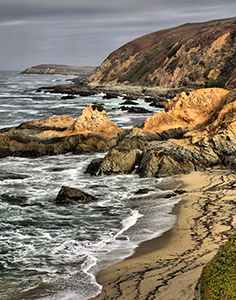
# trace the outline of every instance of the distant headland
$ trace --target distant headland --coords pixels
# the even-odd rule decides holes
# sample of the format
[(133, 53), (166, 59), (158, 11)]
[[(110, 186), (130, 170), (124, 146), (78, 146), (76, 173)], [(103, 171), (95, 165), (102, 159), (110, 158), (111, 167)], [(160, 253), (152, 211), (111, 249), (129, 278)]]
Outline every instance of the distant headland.
[(47, 64), (41, 64), (39, 65), (33, 66), (28, 68), (21, 72), (21, 74), (43, 74), (41, 75), (49, 74), (53, 74), (72, 75), (81, 75), (86, 77), (92, 74), (94, 71), (96, 67), (86, 66), (71, 66), (67, 65)]

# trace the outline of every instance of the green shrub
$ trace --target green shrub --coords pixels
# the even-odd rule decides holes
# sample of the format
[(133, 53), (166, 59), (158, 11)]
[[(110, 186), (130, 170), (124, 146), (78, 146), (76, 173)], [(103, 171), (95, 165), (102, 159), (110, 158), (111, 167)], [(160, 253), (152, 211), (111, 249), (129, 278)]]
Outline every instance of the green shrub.
[(236, 299), (236, 233), (231, 236), (229, 240), (225, 245), (221, 247), (217, 254), (214, 257), (203, 269), (201, 276), (199, 280), (200, 286), (200, 291), (203, 299), (212, 300), (231, 300)]

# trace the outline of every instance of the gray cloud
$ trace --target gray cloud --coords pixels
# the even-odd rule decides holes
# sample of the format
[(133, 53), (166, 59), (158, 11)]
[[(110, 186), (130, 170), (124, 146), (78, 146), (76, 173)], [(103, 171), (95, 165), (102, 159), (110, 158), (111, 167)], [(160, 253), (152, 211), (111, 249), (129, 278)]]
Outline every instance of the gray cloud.
[(37, 0), (0, 0), (0, 69), (21, 70), (29, 66), (44, 63), (53, 63), (77, 65), (99, 65), (109, 53), (130, 40), (151, 32), (189, 22), (198, 22), (229, 17), (236, 15), (235, 0), (218, 1), (218, 0), (199, 1), (191, 0), (119, 0)]

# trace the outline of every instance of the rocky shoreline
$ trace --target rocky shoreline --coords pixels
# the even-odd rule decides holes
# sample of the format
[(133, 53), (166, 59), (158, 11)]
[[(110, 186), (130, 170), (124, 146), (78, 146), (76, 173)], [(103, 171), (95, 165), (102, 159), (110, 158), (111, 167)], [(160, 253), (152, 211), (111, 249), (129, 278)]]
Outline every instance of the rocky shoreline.
[(151, 99), (159, 100), (158, 99), (162, 100), (163, 98), (172, 99), (175, 95), (184, 91), (191, 91), (194, 89), (192, 88), (183, 87), (179, 88), (169, 88), (153, 87), (137, 85), (123, 84), (92, 83), (87, 81), (87, 79), (82, 80), (79, 78), (75, 78), (71, 84), (59, 85), (55, 86), (43, 87), (39, 88), (38, 91), (46, 91), (52, 93), (58, 93), (70, 95), (74, 95), (87, 96), (99, 94), (104, 92), (106, 98), (115, 98), (119, 96), (125, 96), (126, 98), (134, 100), (138, 98), (150, 100)]
[[(235, 18), (202, 23), (188, 24), (147, 35), (126, 44), (115, 51), (95, 70), (79, 70), (80, 78), (75, 78), (72, 84), (49, 87), (43, 87), (37, 90), (63, 94), (63, 97), (88, 96), (103, 93), (105, 100), (122, 96), (124, 100), (133, 101), (140, 98), (156, 107), (163, 107), (163, 111), (148, 117), (142, 125), (129, 129), (120, 128), (111, 122), (103, 107), (97, 103), (90, 104), (75, 121), (71, 116), (58, 116), (24, 123), (16, 127), (0, 129), (0, 158), (11, 156), (36, 157), (44, 155), (56, 155), (69, 152), (77, 154), (96, 152), (107, 152), (104, 157), (91, 161), (85, 172), (93, 176), (136, 173), (141, 177), (161, 177), (192, 173), (182, 178), (186, 186), (189, 178), (191, 187), (187, 192), (183, 191), (182, 201), (180, 205), (184, 207), (179, 224), (172, 230), (159, 239), (155, 247), (158, 251), (129, 259), (100, 273), (97, 278), (98, 282), (103, 285), (103, 291), (96, 299), (187, 299), (192, 299), (195, 291), (195, 299), (202, 299), (198, 281), (202, 268), (216, 252), (221, 244), (235, 231), (235, 203), (234, 199), (235, 177), (233, 171), (236, 167), (236, 90), (226, 90), (235, 88), (236, 27)], [(29, 74), (76, 74), (77, 70), (60, 67), (40, 65), (22, 72)], [(88, 195), (63, 187), (59, 195), (58, 203), (66, 203), (83, 202)], [(145, 113), (145, 110), (132, 109), (138, 113)], [(127, 110), (125, 101), (121, 109)], [(211, 169), (217, 165), (219, 169)]]
[[(195, 90), (187, 90), (147, 88), (130, 86), (119, 87), (114, 85), (104, 89), (100, 86), (93, 89), (82, 83), (40, 89), (65, 95), (79, 94), (83, 92), (98, 93), (104, 92), (104, 97), (124, 96), (130, 101), (142, 97), (148, 101), (156, 100), (165, 103), (164, 110), (148, 117), (141, 126), (130, 129), (120, 128), (110, 120), (103, 106), (98, 103), (93, 103), (84, 109), (81, 115), (76, 120), (69, 116), (56, 116), (24, 123), (14, 127), (0, 129), (0, 159), (8, 156), (31, 157), (36, 157), (44, 155), (56, 155), (70, 152), (76, 154), (99, 152), (105, 152), (104, 157), (91, 161), (85, 172), (93, 176), (136, 173), (141, 177), (162, 177), (183, 174), (195, 174), (213, 167), (218, 165), (217, 183), (210, 187), (205, 184), (200, 191), (201, 203), (197, 200), (185, 207), (185, 211), (195, 205), (199, 211), (204, 212), (199, 215), (194, 210), (185, 224), (177, 226), (176, 237), (179, 237), (178, 230), (182, 231), (180, 238), (185, 242), (181, 244), (181, 248), (173, 260), (173, 246), (167, 257), (165, 248), (161, 259), (154, 257), (148, 269), (146, 263), (140, 266), (140, 260), (133, 268), (129, 263), (120, 268), (116, 266), (99, 274), (98, 281), (104, 286), (103, 293), (96, 299), (111, 299), (116, 294), (118, 299), (130, 299), (130, 293), (123, 287), (129, 284), (134, 293), (138, 292), (134, 297), (141, 300), (146, 291), (148, 297), (157, 296), (169, 300), (176, 296), (176, 287), (186, 285), (178, 291), (180, 299), (190, 299), (193, 294), (194, 288), (200, 275), (200, 270), (205, 263), (216, 252), (217, 248), (235, 230), (235, 219), (232, 214), (234, 201), (226, 202), (232, 186), (234, 190), (234, 176), (229, 168), (235, 170), (236, 164), (236, 90), (229, 91), (221, 88), (211, 88)], [(64, 187), (55, 203), (60, 204), (93, 201), (87, 194)], [(220, 216), (216, 218), (224, 206), (223, 202), (218, 203), (219, 190), (223, 196), (223, 200), (227, 205)], [(213, 227), (215, 222), (222, 223), (220, 234)], [(195, 191), (183, 196), (183, 200), (190, 200)], [(164, 271), (167, 279), (163, 280), (163, 274), (154, 272), (160, 269)], [(187, 238), (184, 234), (186, 224), (191, 225), (188, 231)], [(148, 286), (144, 276), (156, 287)], [(215, 183), (213, 172), (208, 180)], [(131, 275), (126, 276), (125, 270), (133, 270)], [(214, 244), (209, 238), (209, 234), (214, 234)], [(224, 177), (220, 177), (222, 169), (226, 169)], [(198, 292), (195, 299), (201, 299)], [(213, 249), (207, 252), (211, 244)], [(129, 278), (134, 279), (131, 285)], [(213, 204), (212, 197), (217, 200)], [(224, 216), (228, 214), (230, 221)], [(143, 285), (147, 286), (143, 292)], [(114, 274), (111, 278), (111, 269)], [(217, 202), (217, 208), (212, 210), (215, 206)], [(156, 285), (157, 280), (160, 284)]]
[(164, 110), (153, 115), (145, 120), (144, 124), (139, 127), (135, 127), (129, 130), (120, 128), (110, 121), (109, 117), (101, 104), (90, 104), (75, 121), (71, 116), (56, 116), (41, 120), (24, 123), (16, 127), (0, 129), (0, 149), (1, 157), (12, 156), (36, 157), (43, 155), (55, 155), (70, 152), (78, 154), (83, 153), (110, 151), (103, 158), (91, 162), (86, 171), (92, 175), (128, 174), (135, 170), (142, 177), (162, 177), (177, 174), (184, 174), (200, 170), (217, 165), (222, 165), (234, 168), (236, 164), (236, 120), (235, 116), (236, 104), (236, 92), (217, 88), (210, 88), (187, 92), (182, 92), (167, 103)]

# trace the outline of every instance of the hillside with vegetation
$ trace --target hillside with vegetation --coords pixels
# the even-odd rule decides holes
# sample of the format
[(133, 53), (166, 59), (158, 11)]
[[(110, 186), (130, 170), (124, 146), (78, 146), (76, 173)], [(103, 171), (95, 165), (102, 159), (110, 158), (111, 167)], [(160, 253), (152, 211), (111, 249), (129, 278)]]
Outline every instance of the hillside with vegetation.
[(236, 72), (236, 18), (229, 18), (231, 19), (216, 20), (203, 23), (185, 24), (177, 27), (159, 31), (138, 38), (124, 45), (110, 54), (88, 79), (88, 82), (92, 84), (101, 84), (105, 83), (114, 84), (127, 84), (157, 87), (158, 86), (168, 88), (191, 87), (218, 87), (231, 88), (236, 86), (236, 82), (235, 78)]

